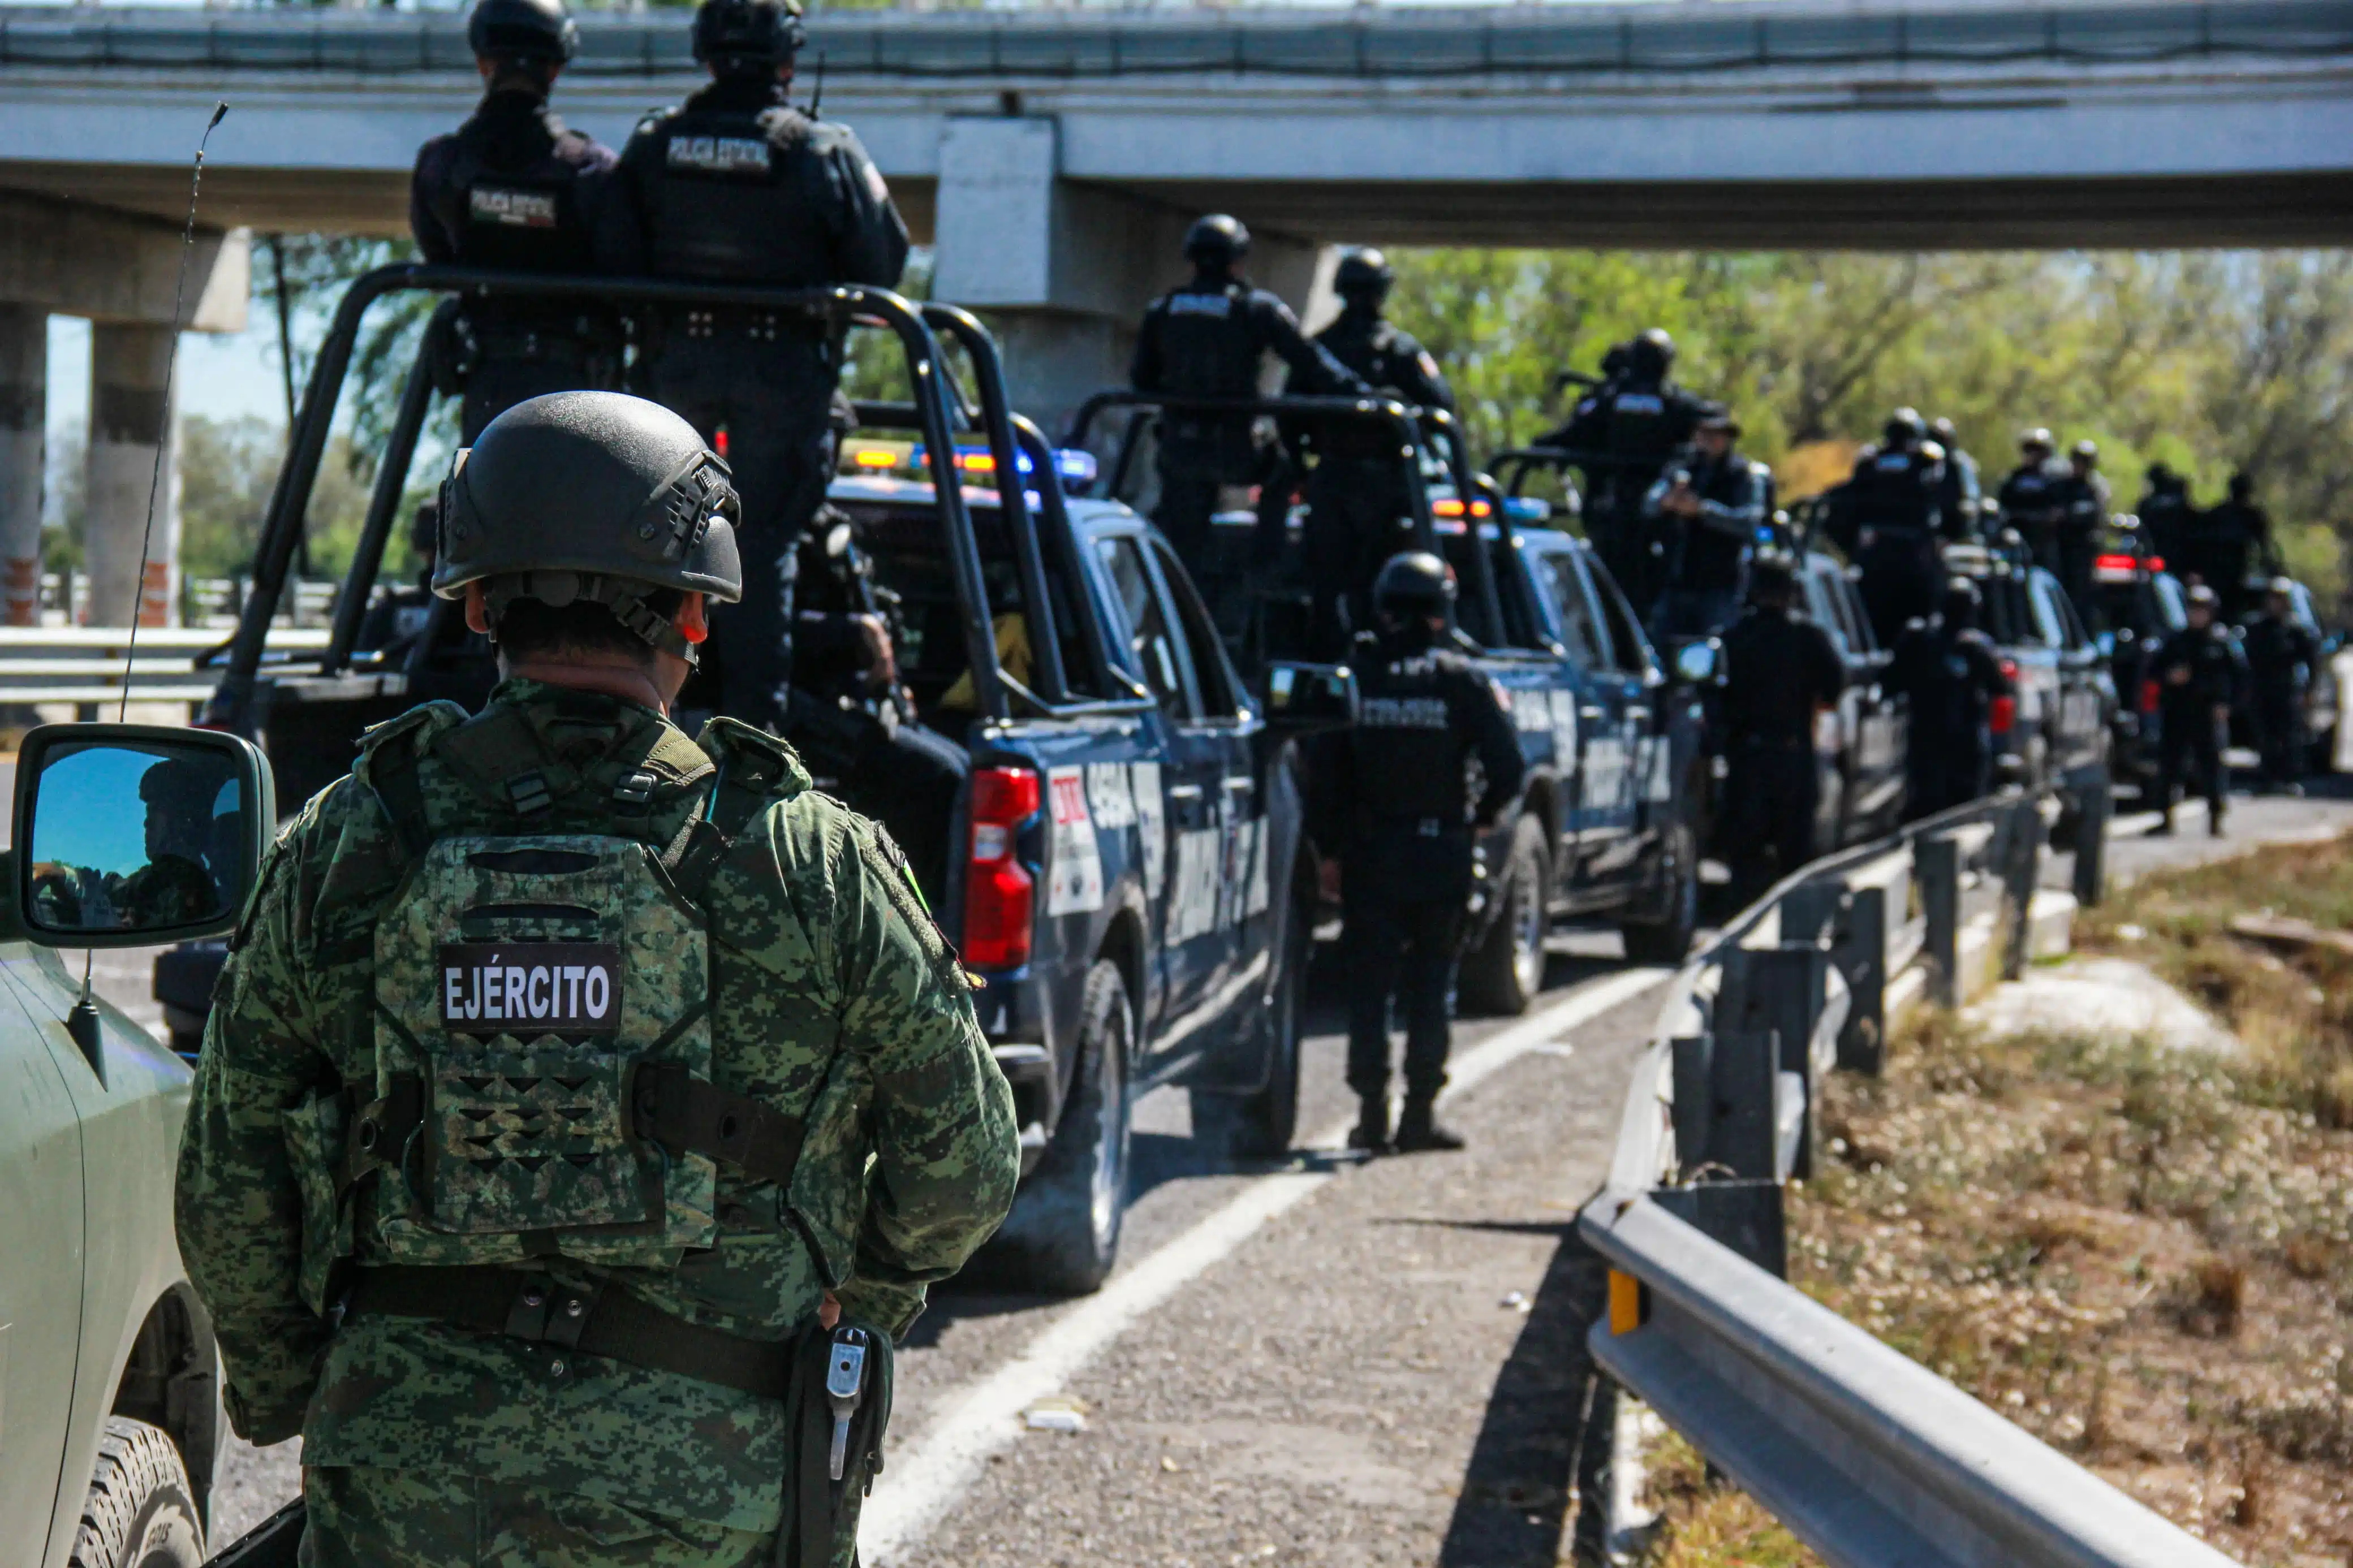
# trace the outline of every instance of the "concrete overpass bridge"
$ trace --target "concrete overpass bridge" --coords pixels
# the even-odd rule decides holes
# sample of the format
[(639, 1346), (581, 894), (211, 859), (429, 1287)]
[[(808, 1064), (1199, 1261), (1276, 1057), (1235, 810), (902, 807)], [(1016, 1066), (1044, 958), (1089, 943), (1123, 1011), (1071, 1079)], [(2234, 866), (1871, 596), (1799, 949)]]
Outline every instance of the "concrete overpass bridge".
[[(992, 311), (1023, 403), (1049, 414), (1122, 372), (1133, 316), (1176, 268), (1176, 237), (1199, 210), (1234, 210), (1261, 235), (1260, 275), (1303, 305), (1330, 242), (1856, 248), (2339, 245), (2353, 237), (2353, 0), (1934, 0), (1917, 5), (1745, 0), (1740, 4), (821, 14), (804, 66), (826, 58), (825, 110), (857, 126), (922, 238), (937, 245), (939, 293)], [(176, 235), (193, 138), (217, 98), (233, 103), (206, 164), (206, 221), (219, 227), (400, 233), (415, 146), (464, 116), (479, 89), (456, 14), (0, 7), (0, 300), (25, 307), (0, 327), (0, 379), (22, 385), (29, 311), (86, 313), (131, 333), (162, 329), (152, 280)], [(558, 91), (567, 119), (617, 144), (643, 109), (681, 97), (696, 80), (682, 13), (584, 16), (584, 51)], [(231, 231), (213, 236), (207, 325), (234, 324), (244, 281), (241, 242)], [(17, 555), (15, 504), (0, 490), (0, 558)]]

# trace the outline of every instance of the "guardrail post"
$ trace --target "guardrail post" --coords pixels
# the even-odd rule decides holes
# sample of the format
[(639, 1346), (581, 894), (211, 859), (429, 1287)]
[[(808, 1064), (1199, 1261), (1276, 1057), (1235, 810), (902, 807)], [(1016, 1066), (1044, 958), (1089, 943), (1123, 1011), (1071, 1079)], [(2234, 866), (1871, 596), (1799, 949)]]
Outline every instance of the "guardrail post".
[(1838, 1037), (1837, 1068), (1877, 1076), (1883, 1067), (1886, 923), (1884, 889), (1878, 887), (1849, 888), (1832, 881), (1793, 888), (1783, 902), (1784, 932), (1825, 931), (1829, 937), (1828, 962), (1842, 977), (1850, 994), (1850, 1007)]
[(1926, 930), (1923, 954), (1927, 965), (1927, 989), (1931, 1003), (1948, 1009), (1958, 1005), (1961, 857), (1958, 840), (1942, 834), (1921, 838), (1915, 843), (1915, 870)]
[(1800, 1181), (1810, 1178), (1814, 1163), (1815, 1119), (1813, 1110), (1828, 1064), (1814, 1060), (1813, 1040), (1824, 1005), (1828, 952), (1819, 941), (1785, 942), (1774, 949), (1753, 952), (1749, 959), (1748, 996), (1756, 1026), (1764, 1026), (1778, 1037), (1778, 1071), (1795, 1076), (1802, 1087), (1803, 1100), (1795, 1150), (1787, 1174)]
[(2025, 968), (2031, 934), (2031, 906), (2037, 885), (2045, 824), (2034, 800), (2022, 800), (2009, 812), (2000, 844), (2000, 873), (2004, 884), (2005, 914), (2009, 935), (2002, 957), (2002, 976), (2006, 981), (2018, 979)]
[(1718, 1031), (1672, 1041), (1677, 1167), (1687, 1181), (1709, 1167), (1739, 1179), (1777, 1180), (1777, 1160), (1774, 1106), (1779, 1045), (1771, 1032)]
[(1782, 1187), (1776, 1182), (1750, 1180), (1711, 1180), (1686, 1186), (1653, 1190), (1652, 1200), (1683, 1221), (1781, 1279), (1788, 1279), (1787, 1235)]
[(2078, 802), (2073, 849), (2073, 890), (2080, 907), (2089, 908), (2102, 902), (2105, 889), (2105, 855), (2108, 826), (2113, 815), (2113, 784), (2104, 770), (2095, 783), (2085, 788)]

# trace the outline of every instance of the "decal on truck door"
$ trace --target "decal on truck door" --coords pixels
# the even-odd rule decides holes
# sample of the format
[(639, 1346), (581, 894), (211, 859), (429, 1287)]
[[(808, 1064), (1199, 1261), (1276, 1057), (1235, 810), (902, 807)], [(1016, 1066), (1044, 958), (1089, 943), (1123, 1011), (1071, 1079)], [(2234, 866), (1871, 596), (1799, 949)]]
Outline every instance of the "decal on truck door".
[(1095, 826), (1091, 816), (1082, 770), (1075, 765), (1050, 769), (1048, 777), (1051, 827), (1047, 912), (1050, 917), (1101, 909), (1104, 894), (1101, 858)]
[(1138, 829), (1146, 896), (1155, 900), (1160, 897), (1164, 887), (1167, 844), (1166, 827), (1160, 778), (1160, 764), (1156, 762), (1136, 762), (1128, 766), (1134, 817)]

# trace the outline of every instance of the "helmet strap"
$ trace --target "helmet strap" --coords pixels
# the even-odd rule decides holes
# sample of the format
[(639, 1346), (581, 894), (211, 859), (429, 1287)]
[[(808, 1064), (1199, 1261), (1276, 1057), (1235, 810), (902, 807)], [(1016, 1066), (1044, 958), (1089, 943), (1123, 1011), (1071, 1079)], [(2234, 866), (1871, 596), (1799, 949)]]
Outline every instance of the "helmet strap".
[(657, 613), (648, 602), (648, 594), (662, 590), (630, 579), (558, 571), (503, 574), (484, 584), (486, 606), (495, 642), (497, 625), (505, 609), (517, 600), (530, 599), (559, 608), (582, 602), (602, 604), (625, 628), (655, 649), (681, 658), (691, 668), (699, 665), (699, 650), (670, 620)]

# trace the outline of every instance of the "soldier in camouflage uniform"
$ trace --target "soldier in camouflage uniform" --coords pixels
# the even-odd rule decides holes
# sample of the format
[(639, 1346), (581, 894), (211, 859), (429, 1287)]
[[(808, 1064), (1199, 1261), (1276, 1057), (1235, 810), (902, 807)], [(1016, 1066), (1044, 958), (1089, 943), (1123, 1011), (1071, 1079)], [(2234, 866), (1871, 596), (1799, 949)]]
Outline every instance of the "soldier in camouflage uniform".
[[(681, 418), (617, 393), (565, 393), (529, 400), (492, 422), (445, 484), (436, 589), (498, 640), (503, 680), (480, 716), (430, 703), (367, 733), (354, 772), (310, 802), (271, 849), (216, 994), (179, 1167), (179, 1243), (225, 1352), (231, 1420), (253, 1442), (304, 1437), (305, 1563), (410, 1568), (847, 1563), (889, 1405), (888, 1343), (1005, 1215), (1018, 1171), (1011, 1099), (969, 1005), (968, 984), (883, 830), (818, 793), (783, 742), (723, 718), (691, 740), (666, 717), (703, 633), (705, 603), (740, 591), (726, 469)], [(873, 1342), (856, 1415), (839, 1448), (824, 1382), (855, 1326)]]

